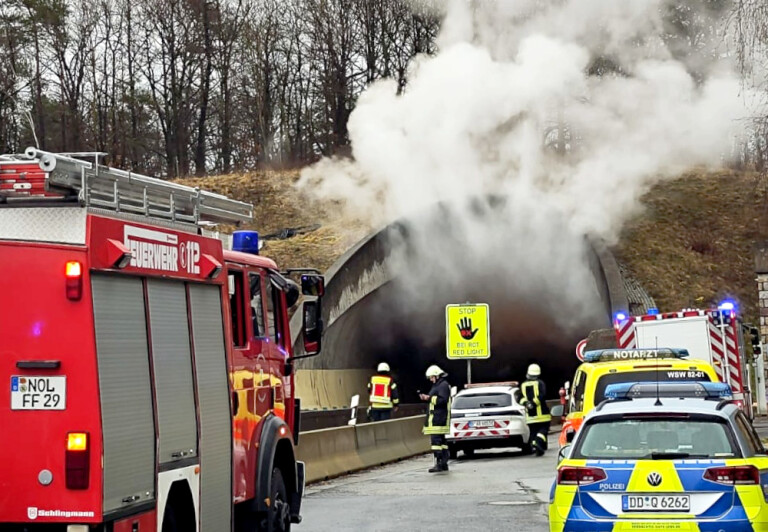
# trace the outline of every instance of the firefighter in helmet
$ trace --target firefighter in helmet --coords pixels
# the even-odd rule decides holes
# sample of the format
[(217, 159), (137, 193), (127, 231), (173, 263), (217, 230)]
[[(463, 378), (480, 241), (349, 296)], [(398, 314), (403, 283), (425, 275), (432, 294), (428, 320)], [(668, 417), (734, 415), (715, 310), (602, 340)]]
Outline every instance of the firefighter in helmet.
[(385, 362), (381, 362), (377, 368), (377, 374), (373, 375), (368, 383), (369, 401), (370, 405), (369, 410), (369, 416), (372, 422), (391, 419), (393, 410), (397, 412), (399, 401), (397, 386), (390, 374), (390, 366)]
[(527, 371), (526, 379), (520, 386), (516, 393), (516, 399), (526, 410), (526, 420), (530, 431), (529, 444), (534, 453), (538, 456), (543, 455), (547, 449), (547, 437), (551, 420), (551, 416), (545, 400), (546, 394), (546, 388), (544, 382), (540, 379), (541, 370), (538, 364), (530, 364)]
[(420, 398), (429, 403), (423, 433), (430, 436), (431, 446), (435, 459), (435, 465), (429, 469), (430, 474), (448, 470), (448, 464), (449, 452), (446, 437), (449, 431), (450, 423), (451, 394), (450, 385), (446, 379), (447, 375), (440, 367), (433, 365), (426, 370), (426, 377), (433, 384), (428, 394), (420, 393)]

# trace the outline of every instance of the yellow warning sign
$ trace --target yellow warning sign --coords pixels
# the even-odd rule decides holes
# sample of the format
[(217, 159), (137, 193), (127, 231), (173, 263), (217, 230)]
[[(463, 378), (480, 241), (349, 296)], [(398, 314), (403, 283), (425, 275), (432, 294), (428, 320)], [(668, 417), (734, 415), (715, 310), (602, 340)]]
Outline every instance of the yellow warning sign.
[(490, 337), (489, 308), (488, 304), (448, 304), (446, 308), (446, 340), (447, 358), (452, 359), (485, 359), (490, 358)]

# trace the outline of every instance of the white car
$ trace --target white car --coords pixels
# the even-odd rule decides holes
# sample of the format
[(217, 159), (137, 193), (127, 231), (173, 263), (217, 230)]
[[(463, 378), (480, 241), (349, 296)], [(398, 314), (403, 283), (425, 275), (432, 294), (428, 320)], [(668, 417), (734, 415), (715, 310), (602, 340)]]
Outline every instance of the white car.
[(447, 438), (451, 457), (455, 459), (459, 451), (470, 457), (476, 449), (486, 449), (500, 447), (518, 447), (526, 454), (532, 452), (528, 443), (529, 431), (526, 423), (525, 410), (515, 399), (515, 393), (518, 388), (518, 382), (505, 382), (501, 383), (471, 384), (454, 396), (451, 409), (451, 429)]

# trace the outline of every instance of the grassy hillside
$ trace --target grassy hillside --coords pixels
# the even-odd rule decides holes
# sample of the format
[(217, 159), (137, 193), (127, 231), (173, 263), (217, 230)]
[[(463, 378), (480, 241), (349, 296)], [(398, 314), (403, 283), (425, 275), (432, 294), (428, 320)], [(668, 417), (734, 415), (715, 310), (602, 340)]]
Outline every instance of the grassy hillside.
[(285, 239), (266, 239), (263, 254), (276, 260), (280, 267), (312, 267), (325, 271), (339, 256), (367, 233), (368, 228), (358, 222), (339, 219), (337, 205), (313, 202), (302, 196), (294, 186), (299, 177), (298, 171), (260, 171), (244, 174), (235, 174), (177, 180), (183, 184), (199, 187), (252, 203), (254, 207), (254, 222), (240, 227), (258, 230), (261, 235), (274, 234), (288, 228), (306, 228), (310, 231)]
[[(724, 171), (713, 173), (691, 173), (656, 186), (643, 197), (644, 212), (628, 224), (615, 251), (618, 258), (654, 298), (662, 311), (713, 305), (725, 297), (733, 297), (738, 300), (748, 320), (756, 321), (757, 293), (754, 280), (752, 243), (762, 238), (768, 239), (768, 201), (763, 180), (757, 174)], [(307, 266), (325, 270), (346, 250), (370, 230), (364, 224), (338, 219), (338, 205), (312, 202), (301, 196), (294, 186), (299, 172), (263, 172), (180, 180), (185, 184), (201, 187), (251, 202), (255, 205), (255, 221), (248, 225), (266, 235), (287, 228), (320, 225), (316, 230), (287, 239), (267, 241), (264, 253), (277, 260), (280, 266)]]
[(687, 307), (702, 308), (715, 305), (725, 297), (733, 297), (739, 302), (747, 320), (757, 321), (757, 298), (752, 247), (754, 241), (767, 238), (768, 205), (763, 181), (757, 174), (723, 171), (715, 173), (691, 173), (656, 186), (642, 198), (646, 210), (625, 228), (615, 254), (654, 298), (661, 311), (672, 311)]

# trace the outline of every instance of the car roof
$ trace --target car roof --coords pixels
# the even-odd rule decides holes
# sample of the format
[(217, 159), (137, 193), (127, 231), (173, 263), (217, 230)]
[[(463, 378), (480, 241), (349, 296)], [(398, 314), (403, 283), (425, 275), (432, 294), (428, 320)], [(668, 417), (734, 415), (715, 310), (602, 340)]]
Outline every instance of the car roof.
[(722, 401), (698, 398), (679, 398), (661, 397), (661, 405), (656, 404), (657, 398), (643, 398), (627, 400), (608, 400), (603, 402), (587, 414), (584, 422), (618, 414), (676, 414), (681, 413), (711, 415), (728, 419), (738, 410), (737, 406), (731, 402), (721, 405)]
[(512, 393), (518, 387), (507, 385), (495, 385), (491, 386), (487, 386), (467, 388), (460, 390), (457, 395), (477, 395), (497, 393)]

